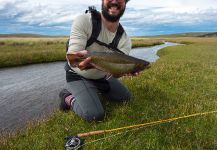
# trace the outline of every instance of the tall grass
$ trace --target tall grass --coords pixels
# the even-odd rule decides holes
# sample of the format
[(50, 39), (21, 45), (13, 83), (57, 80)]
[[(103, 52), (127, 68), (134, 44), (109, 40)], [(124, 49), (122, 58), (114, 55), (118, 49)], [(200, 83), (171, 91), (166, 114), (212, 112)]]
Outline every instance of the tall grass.
[[(84, 121), (71, 112), (65, 113), (57, 111), (52, 117), (35, 125), (31, 125), (23, 132), (18, 133), (14, 136), (10, 136), (1, 140), (0, 149), (30, 150), (53, 149), (63, 149), (64, 145), (64, 136), (84, 132), (103, 129), (108, 129), (158, 120), (182, 116), (200, 112), (204, 112), (213, 110), (217, 110), (217, 39), (199, 39), (195, 38), (189, 39), (177, 39), (175, 40), (193, 44), (164, 48), (157, 53), (161, 57), (157, 62), (153, 63), (151, 68), (142, 72), (139, 76), (133, 77), (125, 77), (121, 78), (122, 82), (128, 87), (133, 95), (132, 102), (121, 104), (103, 100), (103, 104), (106, 112), (106, 116), (103, 122), (95, 123), (96, 122), (88, 123)], [(100, 150), (104, 149), (121, 150), (143, 149), (160, 150), (198, 150), (202, 149), (213, 150), (217, 148), (217, 114), (195, 117), (147, 127), (142, 129), (130, 131), (113, 137), (86, 145), (83, 149)], [(111, 135), (111, 134), (87, 137), (85, 141), (87, 143), (93, 140)], [(174, 41), (174, 38), (166, 40)]]
[(47, 62), (58, 61), (65, 60), (65, 49), (66, 39), (64, 38), (34, 38), (30, 39), (26, 38), (3, 38), (5, 39), (0, 39), (0, 67), (6, 67), (22, 65), (29, 64)]
[[(67, 38), (0, 38), (0, 68), (3, 67), (7, 67), (23, 65), (37, 63), (49, 62), (58, 61), (64, 61), (65, 59), (65, 50)], [(162, 44), (161, 40), (157, 39), (144, 38), (142, 39), (136, 38), (138, 39), (132, 39), (132, 47), (151, 46), (153, 45)]]
[(157, 45), (163, 44), (163, 40), (162, 39), (154, 38), (134, 38), (130, 39), (132, 40), (132, 48), (141, 47), (145, 47)]

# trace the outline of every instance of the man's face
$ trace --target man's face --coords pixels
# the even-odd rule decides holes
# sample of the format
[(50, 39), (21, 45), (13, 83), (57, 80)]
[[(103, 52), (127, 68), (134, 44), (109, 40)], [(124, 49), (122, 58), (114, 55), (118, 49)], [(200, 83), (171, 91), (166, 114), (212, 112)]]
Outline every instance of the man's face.
[(102, 0), (102, 13), (103, 15), (106, 19), (107, 20), (111, 22), (115, 22), (118, 21), (123, 14), (125, 10), (126, 4), (125, 0)]

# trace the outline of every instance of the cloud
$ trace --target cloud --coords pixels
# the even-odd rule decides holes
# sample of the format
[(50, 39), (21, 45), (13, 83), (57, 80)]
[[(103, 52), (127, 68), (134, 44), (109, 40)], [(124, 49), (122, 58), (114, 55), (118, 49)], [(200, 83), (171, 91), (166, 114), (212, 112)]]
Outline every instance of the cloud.
[[(199, 0), (195, 1), (191, 0), (165, 0), (151, 1), (131, 0), (127, 5), (126, 12), (121, 20), (123, 25), (130, 35), (134, 35), (135, 33), (148, 34), (155, 34), (172, 31), (171, 29), (178, 30), (182, 28), (188, 30), (194, 27), (198, 29), (209, 30), (211, 29), (216, 30), (217, 18), (217, 0)], [(55, 0), (52, 1), (48, 0), (0, 0), (0, 33), (6, 30), (9, 32), (14, 30), (14, 26), (18, 27), (16, 31), (25, 32), (25, 31), (32, 32), (39, 31), (55, 34), (68, 34), (70, 30), (71, 25), (75, 17), (80, 14), (84, 13), (88, 6), (95, 5), (99, 11), (101, 4), (101, 0), (84, 0), (80, 1), (74, 0), (63, 0), (59, 1)]]
[(134, 10), (130, 9), (124, 16), (123, 21), (124, 22), (130, 23), (131, 22), (135, 24), (161, 24), (170, 23), (172, 24), (177, 23), (185, 25), (191, 25), (200, 23), (208, 21), (213, 22), (213, 21), (216, 22), (217, 20), (217, 16), (216, 18), (217, 12), (217, 10), (212, 9), (206, 10), (195, 10), (194, 13), (190, 12), (176, 12), (168, 10), (164, 11), (161, 10), (165, 8), (149, 8), (151, 9), (146, 9)]
[[(128, 2), (128, 7), (139, 9), (150, 8), (154, 7), (169, 8), (173, 10), (174, 11), (183, 11), (181, 12), (188, 11), (192, 11), (190, 10), (196, 8), (203, 9), (213, 8), (216, 9), (217, 7), (217, 1), (215, 0), (196, 0), (198, 1), (192, 0), (160, 0), (144, 1), (146, 2), (139, 0), (132, 0)], [(180, 9), (177, 9), (178, 8)]]
[[(123, 25), (124, 23), (127, 27), (128, 31), (130, 35), (134, 35), (135, 33), (150, 34), (150, 30), (151, 31), (156, 34), (159, 34), (163, 32), (168, 32), (173, 31), (170, 29), (176, 28), (174, 29), (179, 30), (181, 28), (185, 29), (187, 33), (188, 32), (193, 30), (194, 27), (195, 32), (197, 28), (199, 31), (204, 30), (202, 31), (215, 30), (216, 32), (217, 16), (217, 9), (205, 7), (203, 8), (199, 8), (195, 7), (190, 9), (190, 7), (182, 9), (181, 10), (180, 6), (176, 8), (164, 7), (156, 7), (142, 8), (140, 9), (129, 7), (126, 12), (123, 18), (122, 19)], [(131, 32), (130, 28), (134, 28)]]
[(18, 1), (1, 0), (0, 3), (1, 5), (0, 10), (5, 17), (15, 17), (16, 21), (19, 22), (31, 24), (37, 24), (41, 26), (46, 25), (52, 25), (57, 24), (66, 23), (73, 20), (77, 15), (82, 13), (82, 11), (84, 12), (90, 2), (87, 2), (87, 0), (84, 0), (78, 4), (78, 2), (69, 0), (53, 1), (51, 4), (51, 1), (43, 0), (18, 0)]

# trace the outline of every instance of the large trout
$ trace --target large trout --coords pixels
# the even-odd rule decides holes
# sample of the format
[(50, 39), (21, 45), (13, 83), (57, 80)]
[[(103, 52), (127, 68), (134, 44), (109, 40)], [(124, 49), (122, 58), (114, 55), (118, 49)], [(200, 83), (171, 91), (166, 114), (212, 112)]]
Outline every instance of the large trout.
[[(85, 56), (85, 58), (90, 57), (91, 57), (91, 61), (90, 64), (96, 68), (98, 69), (109, 73), (116, 77), (119, 77), (125, 74), (132, 74), (143, 70), (150, 67), (150, 63), (147, 61), (136, 58), (128, 55), (115, 52), (88, 52)], [(82, 58), (74, 58), (71, 54), (67, 54), (67, 58), (68, 58), (70, 62), (70, 59), (76, 59), (77, 63), (78, 62), (82, 61)]]

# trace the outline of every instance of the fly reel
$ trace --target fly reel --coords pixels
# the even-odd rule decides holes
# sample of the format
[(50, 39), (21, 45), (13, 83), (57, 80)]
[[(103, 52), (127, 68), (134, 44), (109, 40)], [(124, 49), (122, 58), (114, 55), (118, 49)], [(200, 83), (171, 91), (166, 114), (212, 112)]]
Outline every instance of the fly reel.
[(69, 136), (65, 138), (66, 141), (65, 146), (65, 150), (76, 150), (80, 149), (82, 145), (84, 142), (85, 141), (81, 140), (78, 136)]

